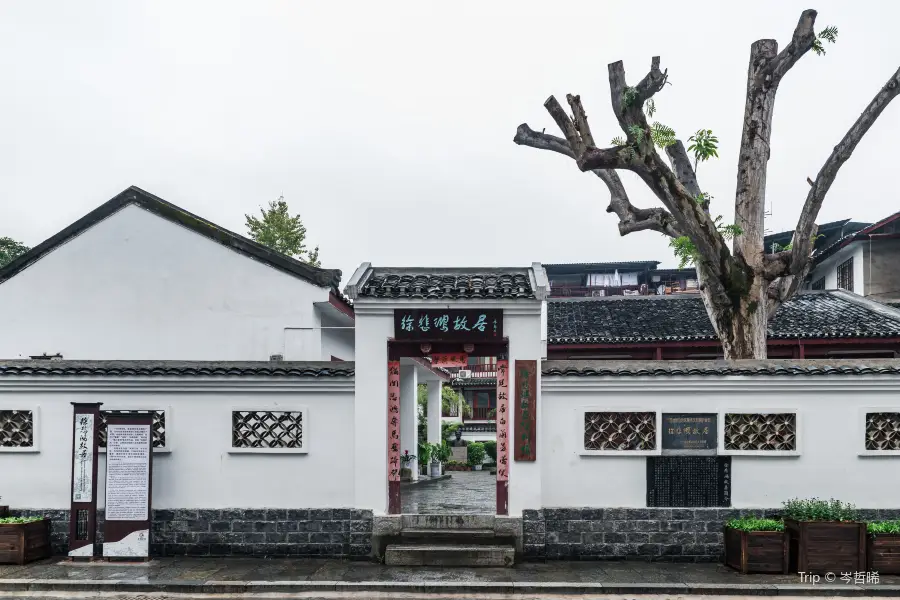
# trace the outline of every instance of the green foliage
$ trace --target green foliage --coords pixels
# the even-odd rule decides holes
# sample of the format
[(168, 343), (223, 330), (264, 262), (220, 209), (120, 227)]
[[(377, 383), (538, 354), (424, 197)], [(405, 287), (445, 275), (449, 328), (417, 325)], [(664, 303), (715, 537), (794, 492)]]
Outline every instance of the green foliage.
[[(675, 256), (679, 261), (679, 268), (682, 269), (691, 264), (695, 264), (699, 256), (699, 254), (692, 240), (687, 236), (683, 236), (669, 240), (669, 245), (673, 250)], [(739, 225), (733, 224), (724, 224), (721, 222), (723, 217), (720, 215), (713, 220), (719, 233), (725, 240), (729, 240), (743, 232)], [(699, 202), (703, 194), (694, 199)]]
[(651, 127), (651, 137), (654, 144), (659, 147), (662, 148), (672, 145), (676, 142), (676, 133), (672, 128), (655, 121)]
[(431, 444), (430, 455), (432, 462), (437, 462), (446, 463), (452, 455), (452, 450), (446, 440), (442, 440), (441, 443)]
[(867, 529), (869, 533), (876, 534), (900, 534), (900, 520), (872, 522), (867, 524)]
[(642, 127), (636, 124), (628, 127), (628, 132), (634, 139), (636, 144), (640, 145), (643, 141), (645, 133)]
[(473, 442), (467, 445), (467, 463), (472, 466), (474, 466), (482, 464), (486, 455), (485, 447), (483, 443), (479, 442)]
[(825, 54), (825, 48), (823, 42), (836, 43), (838, 32), (837, 26), (829, 26), (819, 32), (819, 33), (813, 42), (812, 49), (817, 55), (821, 56)]
[(6, 265), (30, 250), (30, 248), (19, 242), (9, 237), (0, 237), (0, 268)]
[(632, 106), (637, 96), (637, 92), (636, 88), (628, 86), (623, 92), (623, 105), (626, 109)]
[(457, 422), (442, 422), (442, 440), (446, 440), (455, 437), (455, 434), (461, 425), (461, 423)]
[(697, 195), (694, 199), (697, 203), (702, 205), (704, 204), (709, 205), (713, 199), (713, 196), (706, 192), (702, 192)]
[(268, 209), (260, 208), (260, 218), (249, 215), (245, 215), (248, 233), (253, 240), (278, 252), (297, 259), (316, 267), (321, 267), (318, 256), (318, 246), (310, 252), (305, 244), (307, 231), (299, 215), (290, 215), (287, 204), (281, 196), (277, 201), (270, 201)]
[(736, 519), (730, 519), (726, 524), (727, 528), (750, 532), (761, 531), (784, 531), (784, 524), (782, 521), (770, 519), (749, 517), (743, 517)]
[(813, 498), (811, 499), (792, 499), (783, 503), (784, 509), (784, 517), (799, 521), (855, 521), (859, 517), (855, 506), (835, 499), (823, 500)]
[(611, 140), (611, 145), (616, 146), (622, 146), (627, 145), (627, 140), (626, 140), (620, 136), (617, 136)]
[(412, 461), (417, 459), (417, 456), (413, 454), (409, 454), (408, 450), (403, 453), (400, 457), (401, 462), (404, 467), (408, 467), (411, 462)]
[(694, 153), (695, 161), (694, 167), (696, 172), (698, 163), (705, 161), (713, 157), (718, 157), (717, 149), (718, 145), (718, 140), (711, 130), (707, 129), (700, 129), (687, 140), (692, 144), (688, 146), (688, 151)]
[(0, 525), (7, 524), (25, 524), (40, 521), (44, 518), (42, 517), (8, 517), (4, 518), (0, 518)]
[(421, 464), (426, 464), (431, 461), (434, 445), (420, 442), (418, 445), (418, 456)]
[(495, 462), (497, 458), (497, 443), (493, 440), (483, 442), (484, 448), (487, 455), (489, 457)]

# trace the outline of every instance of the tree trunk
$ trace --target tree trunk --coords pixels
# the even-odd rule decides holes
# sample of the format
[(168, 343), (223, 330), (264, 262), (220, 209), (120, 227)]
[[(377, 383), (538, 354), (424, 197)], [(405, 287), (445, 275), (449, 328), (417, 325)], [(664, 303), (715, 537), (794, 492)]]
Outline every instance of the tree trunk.
[[(728, 360), (754, 359), (759, 360), (767, 358), (767, 321), (765, 309), (767, 282), (763, 277), (756, 277), (744, 283), (716, 281), (710, 281), (711, 274), (698, 264), (698, 275), (700, 279), (701, 293), (709, 318), (722, 345), (724, 358)], [(718, 285), (732, 291), (735, 287), (745, 290), (742, 294), (729, 294), (724, 297), (712, 292)]]

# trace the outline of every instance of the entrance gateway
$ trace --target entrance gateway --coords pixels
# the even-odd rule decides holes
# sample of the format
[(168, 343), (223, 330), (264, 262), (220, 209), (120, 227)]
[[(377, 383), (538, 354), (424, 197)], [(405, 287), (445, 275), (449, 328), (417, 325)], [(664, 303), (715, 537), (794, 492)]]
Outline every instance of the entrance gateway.
[[(344, 289), (354, 304), (356, 349), (355, 364), (355, 505), (372, 509), (376, 517), (396, 515), (395, 543), (400, 544), (415, 533), (423, 534), (433, 520), (435, 530), (456, 526), (486, 535), (491, 530), (508, 535), (516, 527), (521, 531), (523, 510), (541, 505), (541, 476), (538, 461), (543, 442), (537, 436), (536, 420), (540, 418), (540, 360), (546, 357), (545, 302), (550, 290), (543, 267), (538, 262), (524, 268), (382, 268), (363, 262)], [(469, 356), (498, 358), (496, 426), (497, 454), (496, 505), (492, 515), (402, 515), (400, 475), (404, 453), (416, 454), (416, 375), (423, 367), (439, 373), (434, 364)], [(440, 442), (440, 394), (429, 404), (429, 443)], [(417, 556), (418, 564), (428, 564), (428, 557)], [(458, 530), (460, 542), (470, 539)], [(436, 530), (426, 540), (437, 540)]]

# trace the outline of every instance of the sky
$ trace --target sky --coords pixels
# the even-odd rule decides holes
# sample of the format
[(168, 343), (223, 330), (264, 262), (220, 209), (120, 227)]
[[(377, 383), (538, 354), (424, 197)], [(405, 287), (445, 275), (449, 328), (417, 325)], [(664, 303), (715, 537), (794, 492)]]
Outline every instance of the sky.
[[(672, 84), (656, 95), (657, 117), (685, 139), (699, 128), (712, 129), (720, 141), (720, 158), (699, 165), (700, 187), (714, 196), (712, 211), (731, 221), (750, 43), (769, 37), (786, 46), (803, 8), (818, 9), (817, 29), (837, 25), (840, 37), (822, 58), (810, 53), (783, 79), (776, 102), (766, 196), (772, 212), (765, 225), (774, 232), (793, 229), (812, 179), (839, 140), (900, 63), (900, 1), (864, 0), (718, 2), (498, 1), (486, 2), (312, 1), (6, 0), (0, 3), (0, 83), (0, 233), (34, 246), (133, 184), (235, 232), (246, 233), (244, 215), (281, 196), (300, 214), (324, 267), (342, 269), (344, 285), (362, 261), (382, 266), (523, 266), (542, 263), (653, 260), (672, 267), (676, 262), (662, 234), (642, 231), (620, 238), (603, 183), (562, 156), (515, 145), (512, 140), (519, 123), (559, 134), (542, 104), (549, 95), (581, 94), (597, 141), (621, 135), (610, 108), (606, 64), (622, 59), (632, 85), (646, 73), (653, 55), (660, 55)], [(875, 221), (898, 210), (894, 143), (900, 130), (900, 101), (887, 109), (839, 173), (817, 221)], [(633, 173), (622, 174), (633, 203), (641, 208), (660, 205)]]

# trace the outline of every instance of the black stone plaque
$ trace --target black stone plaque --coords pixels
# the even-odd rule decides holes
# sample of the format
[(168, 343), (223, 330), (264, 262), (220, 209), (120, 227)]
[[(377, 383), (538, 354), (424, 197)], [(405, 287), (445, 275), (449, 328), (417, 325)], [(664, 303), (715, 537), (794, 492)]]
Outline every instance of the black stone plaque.
[(662, 450), (717, 450), (717, 415), (713, 413), (662, 413)]
[(658, 507), (699, 508), (706, 507), (729, 507), (731, 488), (731, 457), (695, 456), (661, 456), (647, 458), (647, 507)]
[(476, 310), (472, 309), (396, 309), (394, 313), (396, 340), (411, 340), (478, 341), (500, 341), (503, 336), (503, 310), (495, 309)]

